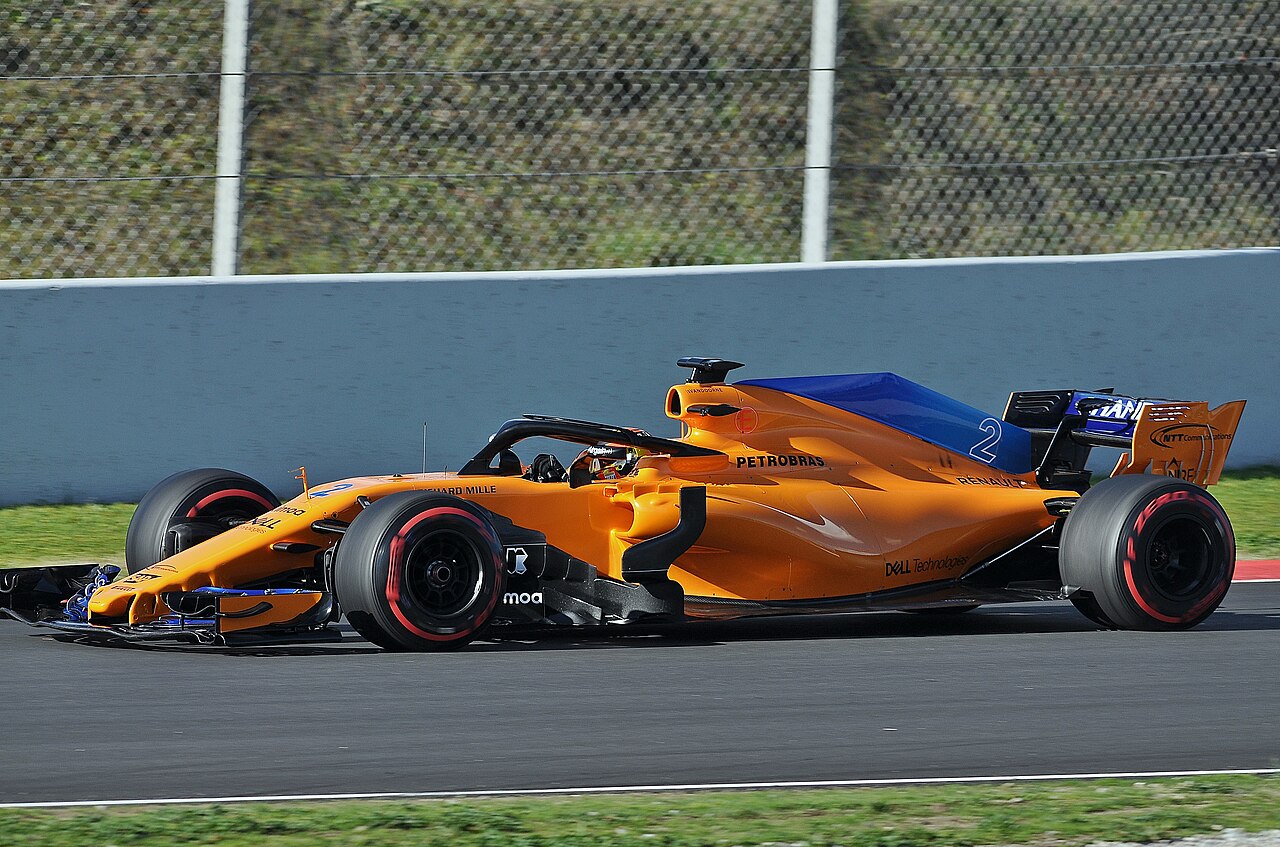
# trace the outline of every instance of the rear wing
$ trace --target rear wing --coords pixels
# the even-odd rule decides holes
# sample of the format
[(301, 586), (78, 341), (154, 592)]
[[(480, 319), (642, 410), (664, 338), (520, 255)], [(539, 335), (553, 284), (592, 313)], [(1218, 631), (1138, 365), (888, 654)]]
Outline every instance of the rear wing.
[(1244, 399), (1223, 404), (1211, 410), (1206, 402), (1169, 403), (1150, 403), (1142, 407), (1134, 424), (1131, 452), (1121, 457), (1111, 476), (1149, 472), (1178, 478), (1203, 486), (1211, 485), (1218, 482), (1245, 405)]
[(1110, 447), (1125, 450), (1111, 475), (1150, 473), (1179, 478), (1205, 487), (1218, 481), (1245, 405), (1245, 400), (1231, 401), (1211, 410), (1207, 403), (1130, 397), (1103, 392), (1062, 391), (1013, 392), (1003, 418), (1007, 422), (1027, 429), (1033, 434), (1033, 453), (1038, 460), (1037, 477), (1044, 488), (1087, 488), (1088, 473), (1084, 466), (1091, 447)]

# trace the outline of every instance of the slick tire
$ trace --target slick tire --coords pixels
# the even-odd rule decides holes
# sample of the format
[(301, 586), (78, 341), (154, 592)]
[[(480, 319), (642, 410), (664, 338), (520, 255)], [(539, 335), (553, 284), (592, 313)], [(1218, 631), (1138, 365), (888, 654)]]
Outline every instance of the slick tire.
[(334, 567), (334, 588), (338, 603), (353, 628), (366, 639), (390, 651), (445, 651), (459, 648), (479, 636), (491, 620), (505, 588), (505, 562), (499, 538), (483, 510), (466, 500), (434, 493), (402, 492), (375, 501), (355, 518), (338, 546)]
[(1100, 625), (1132, 630), (1179, 630), (1197, 626), (1218, 607), (1230, 586), (1235, 564), (1235, 543), (1231, 525), (1221, 505), (1203, 488), (1172, 478), (1149, 475), (1127, 475), (1106, 480), (1084, 494), (1067, 517), (1060, 546), (1060, 566), (1063, 583), (1083, 590), (1088, 596), (1078, 596), (1078, 608)]
[(182, 522), (201, 522), (207, 534), (217, 534), (239, 523), (256, 517), (280, 505), (279, 499), (262, 484), (242, 474), (224, 469), (204, 468), (180, 472), (163, 480), (148, 491), (137, 507), (127, 530), (125, 549), (125, 571), (131, 574), (155, 564), (174, 553), (168, 531)]

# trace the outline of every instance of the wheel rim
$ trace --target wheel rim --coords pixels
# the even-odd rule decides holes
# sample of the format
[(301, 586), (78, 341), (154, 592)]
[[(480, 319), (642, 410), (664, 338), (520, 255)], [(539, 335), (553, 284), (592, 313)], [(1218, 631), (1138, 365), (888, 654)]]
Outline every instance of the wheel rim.
[(1175, 517), (1166, 521), (1156, 528), (1148, 544), (1146, 560), (1151, 584), (1159, 593), (1172, 600), (1187, 600), (1203, 593), (1216, 574), (1214, 546), (1205, 527), (1200, 521), (1187, 517)]
[(450, 530), (438, 530), (429, 534), (413, 545), (406, 556), (405, 575), (405, 587), (412, 603), (434, 618), (447, 619), (462, 617), (475, 605), (480, 596), (483, 584), (480, 552), (472, 541), (461, 534)]

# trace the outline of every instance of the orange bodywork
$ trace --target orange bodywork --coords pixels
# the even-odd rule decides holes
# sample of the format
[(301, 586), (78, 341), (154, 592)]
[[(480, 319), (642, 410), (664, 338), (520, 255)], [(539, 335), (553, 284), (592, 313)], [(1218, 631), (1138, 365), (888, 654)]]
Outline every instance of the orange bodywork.
[[(516, 476), (443, 473), (358, 477), (315, 487), (271, 511), (94, 592), (89, 605), (91, 622), (139, 624), (168, 613), (160, 594), (209, 586), (231, 588), (307, 565), (311, 559), (285, 550), (286, 543), (322, 550), (337, 544), (340, 537), (315, 531), (311, 524), (324, 518), (350, 522), (363, 510), (358, 498), (373, 500), (404, 490), (441, 492), (469, 500), (521, 526), (544, 532), (548, 544), (596, 568), (599, 576), (623, 581), (622, 555), (635, 544), (671, 531), (680, 522), (679, 491), (688, 486), (706, 487), (707, 519), (700, 537), (670, 568), (669, 575), (691, 597), (761, 601), (787, 601), (855, 596), (951, 579), (1054, 524), (1046, 500), (1077, 496), (1071, 492), (1040, 489), (1032, 472), (1017, 476), (862, 416), (813, 400), (761, 386), (687, 383), (670, 389), (666, 413), (682, 425), (680, 441), (724, 455), (674, 457), (655, 453), (643, 456), (630, 476), (572, 487), (568, 482), (537, 482)], [(737, 410), (731, 414), (707, 415), (705, 408), (720, 405)]]

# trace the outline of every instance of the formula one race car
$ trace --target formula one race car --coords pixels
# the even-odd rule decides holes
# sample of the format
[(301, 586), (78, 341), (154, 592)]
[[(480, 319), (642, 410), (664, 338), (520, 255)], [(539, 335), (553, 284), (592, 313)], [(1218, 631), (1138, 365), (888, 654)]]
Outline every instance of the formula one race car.
[[(27, 623), (87, 636), (225, 643), (245, 634), (295, 636), (324, 629), (342, 614), (366, 639), (391, 650), (451, 650), (477, 637), (529, 628), (863, 610), (962, 611), (987, 603), (1066, 598), (1102, 627), (1159, 630), (1191, 628), (1213, 612), (1227, 592), (1234, 569), (1234, 539), (1227, 515), (1205, 488), (1219, 477), (1245, 403), (1174, 402), (1074, 390), (1015, 392), (1000, 419), (890, 373), (725, 381), (736, 362), (691, 357), (678, 362), (693, 374), (666, 394), (665, 414), (682, 425), (679, 439), (657, 437), (636, 429), (531, 414), (507, 422), (460, 471), (355, 478), (308, 488), (287, 503), (247, 476), (218, 468), (186, 471), (159, 482), (141, 501), (128, 529), (125, 568), (79, 566), (0, 572), (0, 606)], [(558, 439), (583, 448), (567, 468), (550, 453), (524, 464), (512, 448), (533, 436)], [(1124, 449), (1111, 478), (1091, 487), (1086, 461), (1094, 446)]]

